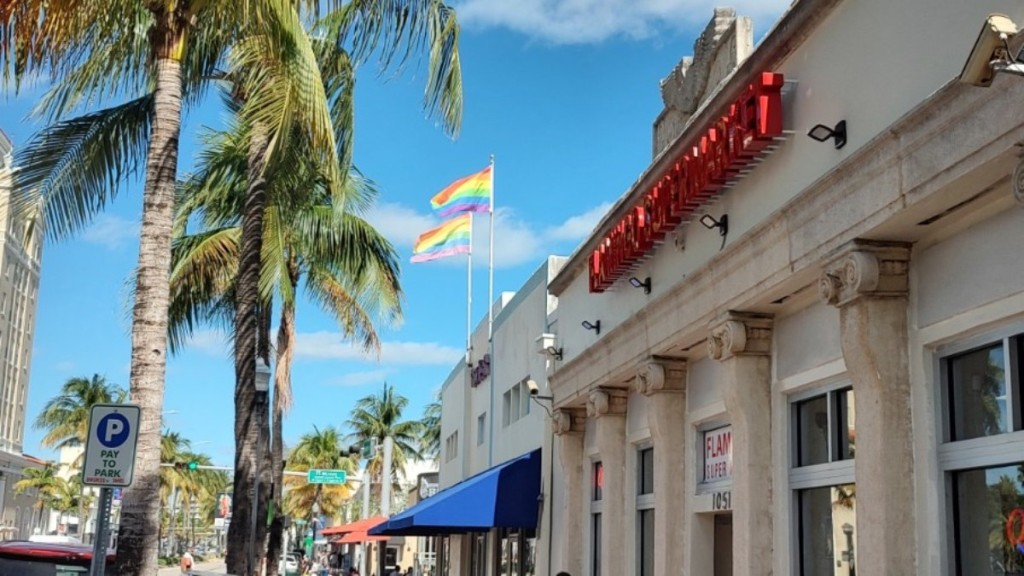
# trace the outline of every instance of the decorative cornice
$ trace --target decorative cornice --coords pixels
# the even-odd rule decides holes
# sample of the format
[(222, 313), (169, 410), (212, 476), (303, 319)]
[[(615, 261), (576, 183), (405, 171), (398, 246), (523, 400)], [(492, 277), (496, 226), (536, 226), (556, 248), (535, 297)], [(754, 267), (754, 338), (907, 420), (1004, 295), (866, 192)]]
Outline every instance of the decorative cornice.
[(686, 370), (686, 361), (660, 359), (651, 357), (639, 365), (633, 384), (633, 388), (636, 393), (649, 396), (659, 392), (673, 392), (680, 391), (685, 388)]
[(625, 391), (616, 389), (599, 388), (590, 392), (588, 397), (586, 414), (588, 418), (599, 418), (606, 415), (622, 415), (626, 413), (627, 395)]
[(819, 279), (818, 291), (820, 299), (830, 305), (841, 307), (862, 297), (868, 296), (877, 298), (906, 297), (908, 290), (908, 277), (910, 250), (908, 243), (888, 243), (854, 240), (838, 250), (830, 259)]
[(586, 411), (582, 408), (559, 408), (554, 410), (552, 417), (552, 424), (554, 432), (558, 435), (583, 433), (586, 419)]
[(736, 312), (730, 311), (711, 326), (707, 344), (709, 357), (716, 360), (725, 360), (734, 356), (747, 355), (768, 355), (771, 351), (771, 344), (773, 320), (770, 315)]

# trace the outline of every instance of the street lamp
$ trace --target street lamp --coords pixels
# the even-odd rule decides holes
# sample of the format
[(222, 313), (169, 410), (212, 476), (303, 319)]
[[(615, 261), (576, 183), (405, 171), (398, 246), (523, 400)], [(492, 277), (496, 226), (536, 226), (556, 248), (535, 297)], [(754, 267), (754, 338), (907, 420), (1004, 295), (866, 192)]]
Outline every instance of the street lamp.
[(853, 535), (854, 527), (848, 523), (844, 523), (841, 528), (846, 538), (846, 550), (842, 552), (842, 559), (848, 563), (849, 571), (849, 576), (855, 576), (855, 555), (852, 536)]

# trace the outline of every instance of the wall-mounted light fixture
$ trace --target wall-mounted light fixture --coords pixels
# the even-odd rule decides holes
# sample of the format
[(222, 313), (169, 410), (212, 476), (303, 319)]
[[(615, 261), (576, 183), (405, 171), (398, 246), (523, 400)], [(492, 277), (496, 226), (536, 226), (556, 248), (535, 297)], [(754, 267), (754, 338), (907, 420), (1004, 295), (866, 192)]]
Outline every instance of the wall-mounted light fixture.
[(545, 349), (546, 355), (555, 360), (561, 361), (563, 358), (563, 349), (560, 347), (556, 348), (555, 346), (549, 346)]
[(728, 214), (723, 214), (717, 219), (709, 214), (704, 214), (699, 221), (707, 229), (712, 230), (717, 228), (722, 239), (720, 250), (724, 247), (729, 228), (728, 225)]
[(648, 276), (641, 281), (640, 279), (634, 276), (629, 279), (629, 284), (635, 288), (643, 288), (645, 294), (651, 294), (652, 284), (651, 277)]
[(832, 138), (835, 149), (840, 149), (847, 143), (847, 129), (845, 120), (840, 120), (833, 128), (823, 124), (817, 124), (808, 131), (808, 136), (819, 142), (825, 142)]
[(583, 320), (581, 324), (584, 329), (596, 331), (594, 332), (599, 335), (601, 330), (601, 324), (600, 320), (593, 321), (593, 323), (587, 320)]

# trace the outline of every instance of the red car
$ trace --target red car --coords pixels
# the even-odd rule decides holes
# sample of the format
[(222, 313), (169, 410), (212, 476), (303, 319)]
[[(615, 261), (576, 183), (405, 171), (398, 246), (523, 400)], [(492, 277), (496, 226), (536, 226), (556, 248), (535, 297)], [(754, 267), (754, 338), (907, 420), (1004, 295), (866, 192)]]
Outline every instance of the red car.
[[(17, 541), (0, 542), (0, 576), (87, 576), (92, 558), (92, 547), (85, 545), (45, 543)], [(112, 553), (108, 552), (107, 565), (112, 565), (115, 557)]]

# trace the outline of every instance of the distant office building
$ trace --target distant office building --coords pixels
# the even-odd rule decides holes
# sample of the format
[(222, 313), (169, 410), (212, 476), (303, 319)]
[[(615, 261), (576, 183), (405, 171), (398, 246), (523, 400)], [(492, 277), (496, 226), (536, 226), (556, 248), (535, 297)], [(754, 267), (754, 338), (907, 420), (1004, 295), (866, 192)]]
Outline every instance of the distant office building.
[(0, 256), (0, 450), (18, 454), (22, 453), (25, 425), (25, 410), (40, 270), (41, 243), (38, 237), (27, 243), (25, 237), (26, 227), (23, 221), (16, 221), (8, 203), (12, 170), (12, 141), (0, 130), (0, 199), (0, 237), (3, 241)]

